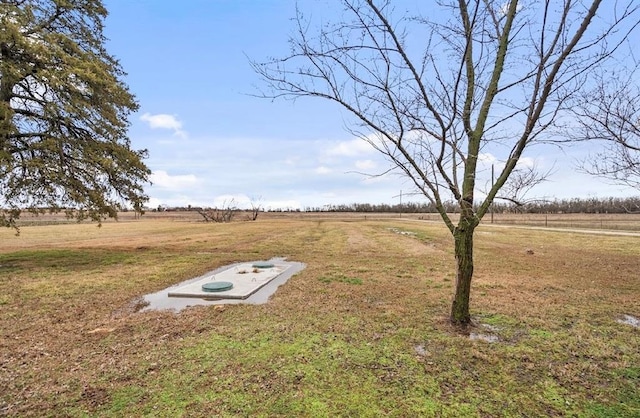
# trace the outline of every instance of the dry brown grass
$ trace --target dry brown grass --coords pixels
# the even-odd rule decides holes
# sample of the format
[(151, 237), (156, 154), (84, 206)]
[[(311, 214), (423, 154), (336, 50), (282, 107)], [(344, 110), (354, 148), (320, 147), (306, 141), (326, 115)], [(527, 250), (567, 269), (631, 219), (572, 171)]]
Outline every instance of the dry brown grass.
[[(614, 214), (541, 214), (511, 213), (495, 213), (486, 215), (483, 219), (483, 224), (531, 226), (553, 228), (623, 231), (640, 231), (640, 213)], [(435, 213), (370, 213), (318, 212), (264, 212), (259, 214), (259, 220), (334, 220), (349, 221), (407, 219), (430, 221), (441, 223), (440, 215)], [(200, 222), (203, 218), (195, 211), (166, 211), (164, 212), (147, 212), (141, 218), (145, 220), (158, 220), (174, 222)], [(61, 214), (48, 214), (36, 216), (25, 214), (20, 222), (21, 225), (74, 224), (74, 220), (68, 220)], [(128, 222), (138, 220), (134, 212), (121, 212), (119, 216), (119, 222)], [(247, 221), (251, 213), (239, 211), (233, 221)], [(450, 214), (452, 220), (457, 221), (457, 214)], [(105, 223), (115, 222), (106, 219)]]
[[(393, 219), (263, 216), (256, 222), (205, 224), (183, 216), (164, 218), (159, 214), (137, 221), (107, 222), (100, 228), (82, 224), (24, 227), (18, 238), (9, 230), (0, 231), (0, 368), (0, 413), (18, 416), (180, 416), (420, 416), (490, 416), (519, 414), (604, 416), (637, 413), (640, 354), (637, 349), (638, 329), (615, 322), (624, 314), (638, 316), (640, 238), (481, 227), (476, 238), (476, 272), (471, 306), (479, 332), (489, 332), (481, 324), (494, 326), (501, 341), (493, 344), (470, 340), (446, 322), (453, 283), (451, 237), (439, 224)], [(138, 297), (232, 262), (266, 259), (280, 255), (308, 264), (306, 269), (288, 281), (265, 305), (190, 308), (177, 315), (169, 312), (136, 313)]]

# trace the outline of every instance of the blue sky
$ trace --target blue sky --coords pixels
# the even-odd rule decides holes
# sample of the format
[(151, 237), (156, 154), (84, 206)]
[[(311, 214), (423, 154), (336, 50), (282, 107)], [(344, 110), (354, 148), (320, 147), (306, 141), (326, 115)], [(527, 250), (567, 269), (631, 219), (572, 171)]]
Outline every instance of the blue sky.
[[(241, 205), (258, 198), (265, 207), (301, 208), (353, 202), (397, 203), (401, 189), (405, 195), (412, 190), (410, 184), (401, 177), (393, 175), (371, 178), (358, 173), (380, 173), (390, 166), (365, 142), (354, 137), (344, 128), (350, 117), (336, 106), (318, 99), (282, 100), (272, 101), (253, 97), (261, 83), (249, 65), (249, 58), (260, 61), (272, 56), (284, 56), (288, 50), (287, 39), (293, 28), (294, 0), (116, 0), (104, 0), (110, 16), (106, 20), (107, 49), (118, 59), (128, 75), (125, 80), (140, 103), (140, 110), (131, 116), (130, 137), (134, 148), (148, 148), (153, 185), (147, 188), (151, 206), (220, 205), (233, 199)], [(639, 194), (632, 189), (612, 185), (576, 172), (572, 164), (588, 150), (575, 148), (560, 152), (554, 148), (538, 147), (526, 153), (527, 161), (535, 161), (541, 169), (555, 167), (552, 180), (539, 186), (530, 195), (550, 198), (623, 196)], [(299, 7), (332, 7), (333, 1), (302, 1)], [(402, 199), (425, 202), (420, 196)]]

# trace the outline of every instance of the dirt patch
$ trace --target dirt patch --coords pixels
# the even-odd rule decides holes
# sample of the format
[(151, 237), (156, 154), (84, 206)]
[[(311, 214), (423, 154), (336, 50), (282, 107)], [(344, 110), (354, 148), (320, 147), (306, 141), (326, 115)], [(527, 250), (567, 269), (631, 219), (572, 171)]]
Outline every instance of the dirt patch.
[(149, 305), (149, 302), (145, 300), (143, 296), (138, 296), (133, 299), (120, 308), (117, 309), (112, 312), (111, 317), (115, 319), (123, 318), (140, 311), (141, 310)]

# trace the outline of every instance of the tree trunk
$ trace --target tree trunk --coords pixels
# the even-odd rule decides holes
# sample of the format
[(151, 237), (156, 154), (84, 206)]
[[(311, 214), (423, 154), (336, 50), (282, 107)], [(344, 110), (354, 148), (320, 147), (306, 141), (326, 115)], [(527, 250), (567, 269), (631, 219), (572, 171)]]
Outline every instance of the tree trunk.
[(456, 281), (455, 294), (451, 311), (451, 320), (454, 325), (466, 325), (470, 323), (471, 319), (469, 311), (469, 303), (471, 286), (471, 282), (473, 274), (473, 237), (475, 226), (467, 225), (463, 227), (459, 226), (455, 228), (454, 233), (456, 268)]

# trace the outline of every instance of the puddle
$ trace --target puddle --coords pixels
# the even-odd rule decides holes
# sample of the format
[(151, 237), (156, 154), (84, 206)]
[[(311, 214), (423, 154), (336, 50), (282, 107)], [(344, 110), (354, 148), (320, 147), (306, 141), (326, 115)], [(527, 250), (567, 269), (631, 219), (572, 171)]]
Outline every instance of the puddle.
[[(268, 261), (274, 264), (274, 268), (253, 272), (253, 269), (248, 270), (254, 263), (237, 263), (221, 267), (202, 276), (187, 280), (155, 293), (145, 295), (142, 300), (146, 305), (140, 312), (152, 310), (172, 310), (178, 312), (190, 306), (203, 305), (235, 304), (239, 303), (256, 304), (266, 303), (279, 286), (283, 284), (295, 274), (304, 269), (307, 265), (297, 262), (289, 262), (282, 258), (274, 258)], [(207, 293), (202, 291), (202, 284), (215, 281), (218, 277), (236, 284), (235, 288), (226, 292)], [(241, 289), (245, 292), (240, 295), (236, 292)], [(244, 289), (246, 282), (252, 285)], [(251, 273), (241, 273), (249, 270)]]
[(404, 231), (397, 228), (387, 228), (388, 230), (397, 234), (409, 236), (414, 237), (418, 235), (414, 232), (410, 231)]
[(415, 353), (419, 356), (423, 357), (427, 355), (427, 352), (424, 346), (422, 345), (416, 345), (414, 348)]
[(489, 331), (495, 333), (500, 331), (501, 329), (502, 328), (493, 325), (487, 324), (482, 324), (480, 325)]
[(637, 318), (633, 316), (624, 314), (622, 318), (617, 320), (617, 322), (623, 324), (630, 325), (636, 328), (640, 328), (640, 319)]
[(490, 343), (494, 343), (499, 341), (499, 337), (495, 335), (491, 334), (474, 333), (470, 333), (468, 337), (472, 340), (477, 340), (484, 341)]

